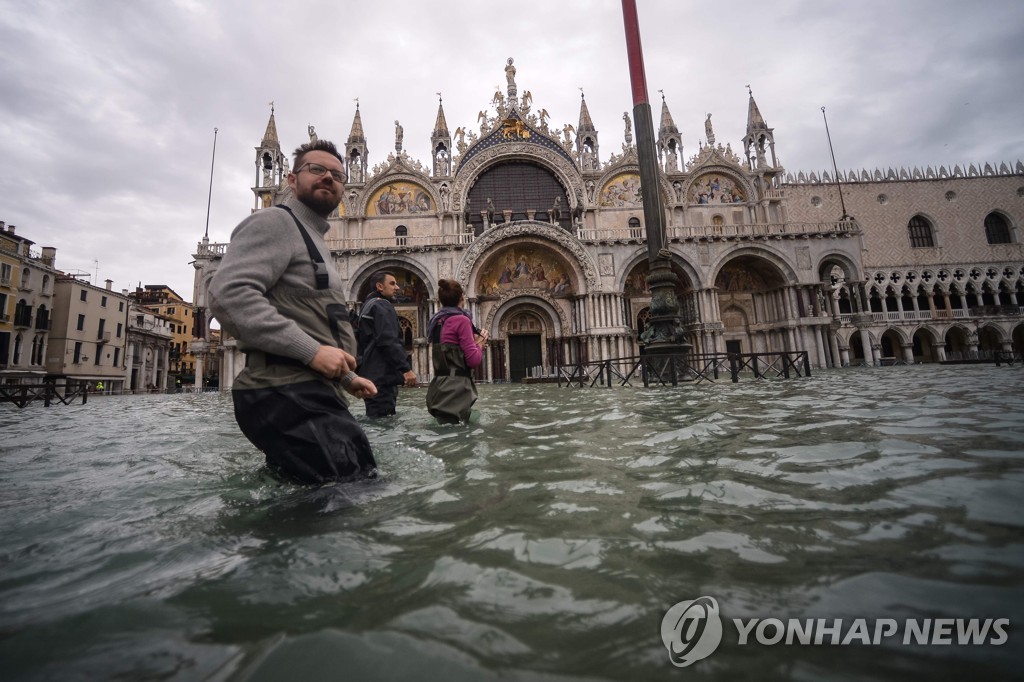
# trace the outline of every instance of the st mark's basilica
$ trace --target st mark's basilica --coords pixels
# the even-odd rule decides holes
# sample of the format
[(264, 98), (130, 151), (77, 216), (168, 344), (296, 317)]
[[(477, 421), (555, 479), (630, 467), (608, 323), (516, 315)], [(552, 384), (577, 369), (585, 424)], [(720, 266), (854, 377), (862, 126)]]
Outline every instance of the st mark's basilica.
[[(739, 141), (717, 141), (710, 114), (704, 122), (704, 141), (687, 157), (668, 105), (663, 99), (656, 134), (661, 199), (683, 326), (692, 354), (807, 350), (812, 367), (942, 362), (1024, 350), (1024, 254), (1021, 243), (1024, 214), (1024, 166), (976, 162), (965, 167), (885, 168), (824, 174), (785, 171), (774, 135), (750, 92), (745, 136)], [(576, 123), (556, 126), (528, 89), (519, 87), (512, 58), (505, 66), (506, 90), (495, 92), (473, 128), (449, 130), (442, 102), (438, 107), (428, 164), (410, 158), (403, 148), (404, 128), (395, 120), (394, 152), (371, 168), (358, 103), (344, 149), (349, 180), (326, 237), (352, 306), (366, 298), (372, 272), (389, 269), (404, 287), (395, 304), (418, 377), (430, 378), (425, 324), (437, 308), (437, 280), (454, 277), (463, 283), (473, 318), (492, 338), (479, 378), (486, 381), (518, 381), (529, 375), (550, 374), (556, 365), (638, 355), (650, 309), (648, 262), (638, 162), (630, 115), (624, 113), (621, 147), (604, 155), (584, 97)], [(287, 197), (289, 164), (272, 113), (255, 155), (255, 211), (276, 205)], [(196, 353), (204, 347), (210, 324), (206, 306), (208, 284), (227, 245), (202, 240), (195, 256)], [(232, 339), (225, 338), (215, 356), (224, 390), (245, 364)]]

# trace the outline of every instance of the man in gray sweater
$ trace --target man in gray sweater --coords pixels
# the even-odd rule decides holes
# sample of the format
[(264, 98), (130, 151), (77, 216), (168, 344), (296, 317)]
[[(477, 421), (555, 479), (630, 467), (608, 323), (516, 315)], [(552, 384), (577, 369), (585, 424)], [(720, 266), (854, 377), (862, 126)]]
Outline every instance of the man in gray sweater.
[(294, 169), (286, 178), (294, 195), (278, 206), (257, 211), (239, 224), (210, 285), (210, 309), (246, 355), (246, 367), (234, 381), (232, 393), (236, 420), (245, 436), (265, 454), (268, 467), (297, 481), (314, 483), (376, 476), (376, 464), (367, 437), (348, 410), (344, 390), (359, 399), (376, 395), (374, 382), (355, 374), (355, 341), (339, 279), (323, 237), (329, 228), (326, 218), (342, 201), (344, 164), (335, 146), (324, 139), (300, 146), (295, 152)]

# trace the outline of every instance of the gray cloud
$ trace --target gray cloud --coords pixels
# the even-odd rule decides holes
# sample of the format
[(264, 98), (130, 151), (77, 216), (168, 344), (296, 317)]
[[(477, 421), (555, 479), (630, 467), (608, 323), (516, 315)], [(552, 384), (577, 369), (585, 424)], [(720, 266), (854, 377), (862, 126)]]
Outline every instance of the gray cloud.
[[(372, 166), (394, 149), (393, 120), (402, 121), (408, 153), (427, 164), (439, 90), (450, 127), (476, 127), (476, 115), (504, 83), (504, 59), (515, 57), (520, 91), (531, 90), (535, 107), (549, 110), (552, 124), (577, 123), (581, 86), (599, 134), (602, 157), (621, 150), (624, 112), (632, 110), (620, 4), (616, 3), (524, 1), (514, 6), (470, 2), (288, 3), (248, 0), (111, 3), (100, 0), (18, 3), (8, 0), (0, 17), (0, 154), (5, 170), (0, 219), (18, 225), (19, 234), (58, 250), (58, 267), (94, 272), (123, 289), (142, 283), (167, 283), (189, 298), (192, 285), (191, 255), (205, 228), (213, 128), (219, 128), (209, 231), (211, 239), (222, 242), (254, 205), (255, 154), (274, 100), (284, 151), (305, 141), (307, 124), (315, 125), (320, 136), (344, 142), (359, 98)], [(1015, 161), (1024, 156), (1019, 124), (1024, 76), (1024, 4), (1011, 0), (830, 3), (784, 0), (767, 5), (750, 0), (714, 5), (652, 0), (638, 3), (649, 93), (657, 111), (662, 89), (690, 156), (702, 138), (704, 114), (711, 111), (718, 140), (740, 149), (747, 113), (747, 83), (776, 135), (778, 157), (789, 170), (821, 171), (831, 166), (820, 108), (825, 105), (841, 169)]]

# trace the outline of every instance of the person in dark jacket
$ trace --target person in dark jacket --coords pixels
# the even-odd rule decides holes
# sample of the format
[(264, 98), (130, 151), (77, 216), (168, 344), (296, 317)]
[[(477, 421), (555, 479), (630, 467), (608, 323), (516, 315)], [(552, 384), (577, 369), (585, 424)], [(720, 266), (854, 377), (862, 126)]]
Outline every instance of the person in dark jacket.
[(373, 418), (389, 416), (396, 414), (398, 386), (416, 386), (417, 380), (404, 347), (398, 316), (393, 304), (394, 299), (400, 288), (393, 273), (380, 270), (372, 276), (370, 282), (374, 289), (361, 306), (358, 323), (358, 366), (360, 375), (372, 381), (377, 389), (377, 394), (364, 400), (367, 416)]

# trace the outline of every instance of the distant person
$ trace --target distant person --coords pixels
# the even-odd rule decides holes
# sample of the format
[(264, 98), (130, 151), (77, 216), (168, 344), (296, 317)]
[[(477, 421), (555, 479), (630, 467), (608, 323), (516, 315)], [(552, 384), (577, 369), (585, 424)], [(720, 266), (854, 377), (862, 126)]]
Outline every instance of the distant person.
[(244, 435), (265, 454), (270, 469), (301, 482), (313, 483), (376, 476), (376, 464), (368, 439), (348, 409), (345, 391), (358, 398), (372, 397), (378, 391), (372, 382), (355, 374), (355, 343), (338, 275), (323, 237), (329, 226), (326, 217), (340, 204), (345, 179), (343, 162), (335, 146), (324, 139), (300, 146), (294, 153), (294, 170), (286, 176), (293, 195), (280, 206), (260, 210), (243, 220), (233, 231), (230, 244), (210, 284), (210, 308), (225, 330), (237, 339), (239, 347), (246, 352), (246, 366), (232, 384), (235, 417)]
[(417, 379), (405, 350), (397, 312), (393, 304), (401, 288), (392, 272), (378, 271), (369, 279), (373, 290), (361, 306), (358, 321), (358, 364), (360, 373), (374, 383), (377, 388), (376, 394), (364, 400), (367, 417), (375, 418), (396, 415), (398, 387), (403, 385), (411, 387), (416, 385)]
[(443, 307), (428, 322), (427, 337), (432, 345), (433, 376), (428, 389), (426, 400), (428, 411), (441, 423), (452, 424), (468, 421), (472, 407), (479, 396), (471, 372), (483, 361), (483, 349), (487, 342), (488, 332), (476, 330), (468, 314), (464, 309), (464, 296), (461, 284), (455, 280), (443, 279), (439, 281), (438, 297)]

